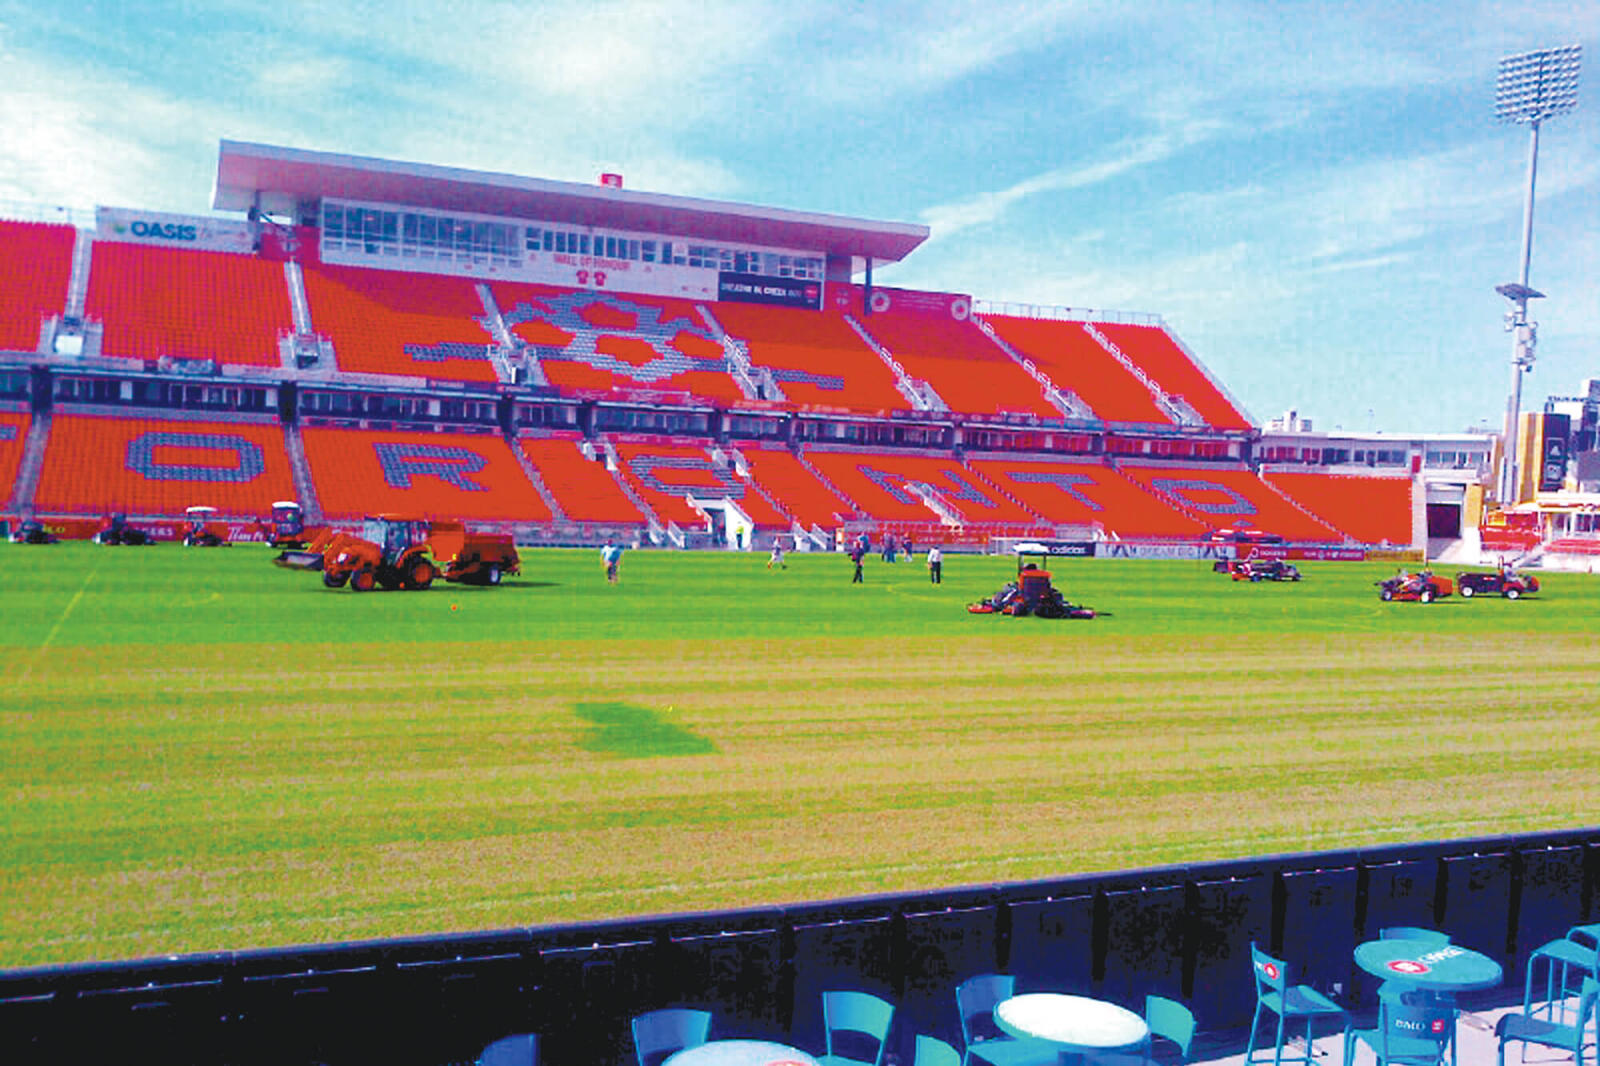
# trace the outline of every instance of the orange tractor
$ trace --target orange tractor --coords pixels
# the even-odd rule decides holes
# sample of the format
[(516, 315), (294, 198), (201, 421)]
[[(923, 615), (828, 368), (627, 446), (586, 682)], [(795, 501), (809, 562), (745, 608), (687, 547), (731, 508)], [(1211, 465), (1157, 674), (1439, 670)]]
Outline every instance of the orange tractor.
[(281, 566), (322, 572), (323, 585), (333, 589), (348, 585), (354, 591), (366, 592), (375, 588), (425, 590), (440, 576), (447, 581), (491, 586), (500, 584), (506, 574), (520, 574), (520, 560), (510, 535), (468, 532), (462, 522), (398, 515), (367, 516), (360, 536), (328, 529), (321, 530), (304, 550), (285, 550), (274, 561)]

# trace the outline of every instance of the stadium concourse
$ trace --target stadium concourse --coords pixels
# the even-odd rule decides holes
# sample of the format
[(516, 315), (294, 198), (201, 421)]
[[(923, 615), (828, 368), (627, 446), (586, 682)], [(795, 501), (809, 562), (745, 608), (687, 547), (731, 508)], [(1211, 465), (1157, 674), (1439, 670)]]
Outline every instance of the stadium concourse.
[(924, 227), (712, 201), (223, 141), (214, 207), (243, 217), (188, 217), (101, 207), (93, 225), (0, 221), (0, 515), (37, 518), (64, 536), (86, 536), (111, 512), (168, 532), (189, 505), (213, 505), (243, 539), (277, 499), (300, 500), (311, 523), (353, 522), (370, 512), (415, 512), (512, 530), (523, 543), (599, 543), (611, 538), (676, 547), (762, 548), (777, 539), (825, 551), (860, 532), (980, 550), (999, 538), (1051, 538), (1158, 556), (1215, 546), (1223, 530), (1281, 543), (1287, 553), (1359, 558), (1367, 548), (1420, 549), (1427, 530), (1417, 454), (1376, 469), (1309, 449), (1292, 464), (1262, 465), (1259, 427), (1157, 317), (976, 304), (968, 295), (874, 287), (873, 266), (900, 261), (929, 236)]

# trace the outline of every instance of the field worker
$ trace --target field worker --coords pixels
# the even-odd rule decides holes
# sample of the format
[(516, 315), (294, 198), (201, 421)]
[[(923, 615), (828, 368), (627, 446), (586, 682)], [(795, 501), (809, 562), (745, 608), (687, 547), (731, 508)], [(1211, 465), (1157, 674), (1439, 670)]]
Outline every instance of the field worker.
[(605, 570), (608, 583), (617, 584), (620, 561), (623, 553), (623, 547), (608, 540), (601, 550), (601, 557)]
[(775, 564), (781, 569), (786, 569), (786, 563), (784, 557), (784, 549), (781, 538), (776, 538), (773, 543), (767, 569), (771, 570)]
[(854, 571), (852, 583), (864, 583), (863, 578), (862, 561), (865, 554), (865, 550), (862, 544), (858, 542), (849, 556), (854, 565)]
[(942, 553), (939, 547), (936, 545), (929, 548), (927, 554), (927, 565), (929, 570), (931, 583), (937, 585), (942, 583)]

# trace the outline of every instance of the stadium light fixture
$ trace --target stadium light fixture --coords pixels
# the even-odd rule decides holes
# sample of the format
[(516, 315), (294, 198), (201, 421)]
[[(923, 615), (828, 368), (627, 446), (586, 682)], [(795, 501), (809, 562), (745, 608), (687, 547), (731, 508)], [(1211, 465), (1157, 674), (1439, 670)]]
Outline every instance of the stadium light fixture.
[(1537, 324), (1528, 321), (1527, 300), (1544, 296), (1529, 285), (1539, 132), (1542, 121), (1575, 109), (1581, 61), (1581, 44), (1511, 55), (1501, 59), (1496, 87), (1495, 117), (1501, 121), (1529, 125), (1530, 133), (1519, 281), (1498, 286), (1496, 290), (1513, 304), (1505, 317), (1507, 331), (1513, 333), (1512, 372), (1501, 451), (1502, 455), (1498, 499), (1503, 508), (1516, 502), (1516, 447), (1522, 374), (1531, 369), (1535, 358)]

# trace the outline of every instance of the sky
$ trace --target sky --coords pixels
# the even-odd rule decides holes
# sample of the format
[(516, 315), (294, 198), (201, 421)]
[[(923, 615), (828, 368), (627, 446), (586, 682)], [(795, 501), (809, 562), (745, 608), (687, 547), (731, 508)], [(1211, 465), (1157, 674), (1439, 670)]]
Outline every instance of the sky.
[(1529, 132), (1493, 119), (1494, 80), (1503, 55), (1580, 43), (1586, 60), (1578, 107), (1541, 129), (1531, 286), (1540, 290), (1537, 364), (1523, 379), (1524, 411), (1600, 373), (1600, 0), (1554, 2), (992, 2), (787, 0), (601, 0), (567, 3), (180, 0), (176, 2), (0, 0), (0, 213), (103, 205), (208, 214), (222, 138), (589, 183), (617, 171), (632, 189), (929, 225), (932, 237), (904, 261), (875, 271), (876, 284), (972, 294), (988, 301), (1158, 313), (1259, 424), (1292, 408), (1324, 431), (1447, 432), (1500, 427), (1510, 386), (1512, 346), (1495, 286), (1518, 276)]

